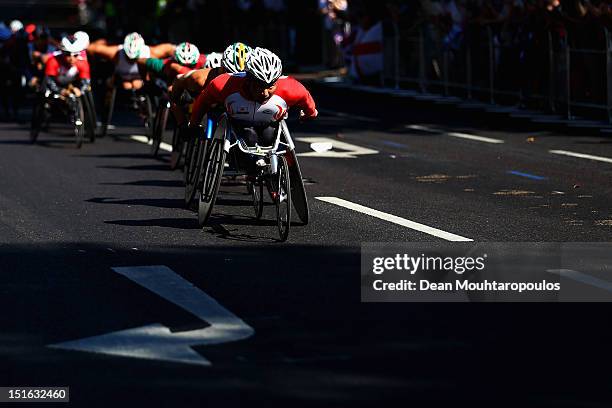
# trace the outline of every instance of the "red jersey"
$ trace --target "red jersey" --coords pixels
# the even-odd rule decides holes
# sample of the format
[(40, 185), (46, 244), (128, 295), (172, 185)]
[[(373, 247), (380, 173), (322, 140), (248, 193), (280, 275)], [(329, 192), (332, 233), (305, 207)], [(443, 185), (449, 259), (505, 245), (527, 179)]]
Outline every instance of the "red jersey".
[(246, 98), (243, 89), (246, 79), (245, 73), (231, 74), (226, 73), (219, 76), (212, 81), (197, 98), (194, 105), (191, 119), (194, 123), (199, 121), (205, 112), (215, 105), (223, 104), (229, 116), (245, 125), (268, 125), (273, 122), (282, 120), (290, 107), (296, 106), (305, 112), (306, 116), (313, 117), (317, 115), (316, 105), (309, 91), (298, 81), (289, 77), (282, 77), (276, 82), (277, 87), (274, 95), (262, 104)]
[(69, 64), (61, 53), (55, 53), (51, 55), (46, 64), (45, 71), (45, 75), (55, 78), (56, 82), (61, 85), (67, 85), (78, 79), (91, 79), (89, 63), (85, 60), (81, 59), (77, 59), (74, 65)]

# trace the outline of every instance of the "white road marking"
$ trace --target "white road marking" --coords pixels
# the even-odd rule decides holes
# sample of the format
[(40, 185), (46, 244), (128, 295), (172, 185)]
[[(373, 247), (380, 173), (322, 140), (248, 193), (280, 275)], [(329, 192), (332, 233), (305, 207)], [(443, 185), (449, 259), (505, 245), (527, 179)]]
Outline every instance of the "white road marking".
[(486, 137), (469, 134), (465, 133), (453, 132), (448, 132), (450, 133), (446, 133), (446, 135), (453, 137), (461, 138), (470, 140), (483, 142), (487, 143), (498, 144), (505, 143), (503, 140)]
[[(130, 138), (132, 140), (149, 145), (152, 145), (152, 140), (149, 140), (146, 136), (138, 135), (131, 135)], [(160, 150), (163, 150), (168, 152), (172, 152), (172, 147), (171, 145), (161, 141), (160, 146)]]
[(406, 125), (405, 128), (413, 130), (429, 132), (436, 133), (440, 133), (440, 131), (430, 128), (426, 126), (418, 125)]
[(612, 163), (612, 158), (609, 158), (605, 157), (586, 154), (581, 153), (577, 153), (569, 151), (561, 150), (550, 150), (549, 153), (568, 156), (598, 161), (610, 163)]
[(468, 242), (474, 240), (454, 234), (432, 227), (390, 214), (363, 206), (352, 202), (335, 197), (316, 197), (316, 199), (325, 202), (336, 205), (377, 218), (393, 223), (421, 232), (449, 241), (460, 242)]
[(447, 132), (433, 128), (421, 125), (406, 125), (405, 128), (413, 130), (429, 132), (434, 133), (438, 133), (453, 137), (495, 144), (501, 144), (506, 142), (504, 140), (475, 135), (466, 133), (456, 132)]
[(379, 150), (370, 149), (334, 139), (323, 137), (304, 137), (295, 139), (298, 141), (311, 144), (316, 143), (331, 143), (334, 149), (345, 150), (340, 152), (333, 150), (318, 152), (313, 151), (311, 152), (297, 154), (297, 156), (306, 157), (340, 158), (357, 158), (358, 156), (367, 155), (378, 154)]
[(547, 270), (547, 272), (558, 275), (562, 277), (567, 278), (599, 288), (607, 291), (612, 292), (612, 283), (578, 271), (566, 269), (550, 269), (552, 270)]
[[(159, 323), (51, 345), (49, 347), (54, 348), (108, 354), (118, 356), (168, 361), (195, 365), (210, 366), (210, 362), (192, 349), (191, 345), (212, 345), (246, 339), (254, 334), (254, 329), (222, 306), (213, 298), (165, 266), (113, 267), (112, 269), (117, 273), (148, 289), (158, 295), (182, 308), (211, 325), (205, 328), (186, 332), (172, 333), (168, 328)], [(141, 307), (144, 305), (134, 305), (134, 307)]]

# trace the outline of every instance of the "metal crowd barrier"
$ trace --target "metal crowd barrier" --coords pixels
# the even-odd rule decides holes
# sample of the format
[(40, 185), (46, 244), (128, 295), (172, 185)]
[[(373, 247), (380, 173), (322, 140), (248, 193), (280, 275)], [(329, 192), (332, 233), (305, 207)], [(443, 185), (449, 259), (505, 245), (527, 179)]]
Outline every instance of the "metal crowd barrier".
[[(536, 104), (541, 108), (561, 115), (571, 120), (578, 109), (585, 109), (605, 112), (609, 123), (612, 123), (612, 38), (607, 28), (601, 27), (605, 41), (604, 49), (589, 49), (573, 47), (570, 41), (571, 32), (562, 36), (548, 30), (539, 46), (528, 45), (529, 49), (503, 44), (498, 40), (509, 32), (495, 32), (492, 26), (472, 27), (466, 30), (459, 45), (444, 44), (444, 38), (436, 33), (432, 25), (420, 25), (406, 34), (395, 24), (385, 36), (382, 82), (387, 86), (394, 88), (416, 88), (421, 92), (438, 93), (448, 96), (455, 96), (469, 100), (479, 100), (494, 104)], [(581, 86), (586, 80), (594, 83), (591, 94), (579, 96), (576, 91), (587, 91), (587, 87)], [(603, 95), (597, 95), (598, 83), (604, 90)]]

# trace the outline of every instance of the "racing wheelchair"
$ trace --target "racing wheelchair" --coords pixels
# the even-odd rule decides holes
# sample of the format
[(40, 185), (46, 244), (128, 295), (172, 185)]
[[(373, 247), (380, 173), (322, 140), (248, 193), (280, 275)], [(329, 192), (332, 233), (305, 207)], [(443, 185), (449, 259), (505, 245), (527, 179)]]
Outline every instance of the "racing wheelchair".
[(130, 107), (143, 119), (145, 130), (145, 135), (151, 140), (155, 118), (155, 111), (156, 107), (154, 98), (150, 95), (145, 86), (139, 90), (133, 91), (123, 90), (117, 83), (116, 78), (111, 78), (111, 87), (107, 89), (102, 111), (102, 122), (100, 132), (100, 137), (104, 137), (108, 134), (108, 129), (112, 122), (113, 115), (115, 110), (118, 97), (122, 96), (126, 97)]
[[(153, 157), (157, 157), (162, 142), (169, 139), (172, 135), (172, 146), (173, 158), (170, 164), (170, 170), (178, 169), (185, 146), (185, 141), (181, 136), (180, 129), (176, 126), (176, 122), (174, 116), (171, 112), (171, 103), (167, 83), (161, 79), (156, 79), (154, 83), (157, 91), (156, 101), (157, 109), (154, 117), (151, 135), (151, 153)], [(183, 101), (183, 109), (188, 113), (192, 100), (187, 101)]]
[[(266, 189), (276, 208), (276, 220), (281, 242), (287, 240), (291, 225), (292, 205), (303, 224), (307, 224), (309, 220), (309, 211), (306, 193), (295, 151), (295, 146), (284, 118), (275, 125), (275, 139), (272, 146), (251, 146), (232, 129), (233, 125), (231, 118), (224, 112), (217, 120), (207, 119), (207, 126), (194, 147), (199, 149), (200, 160), (191, 152), (192, 169), (185, 170), (187, 184), (186, 193), (186, 202), (191, 194), (198, 196), (198, 221), (200, 226), (204, 226), (208, 221), (213, 209), (226, 166), (226, 160), (230, 153), (242, 153), (249, 163), (246, 167), (243, 160), (230, 160), (231, 166), (247, 175), (247, 189), (251, 195), (255, 218), (258, 220), (262, 218), (264, 202), (264, 189)], [(194, 185), (194, 172), (199, 173)]]
[(81, 148), (86, 136), (91, 142), (95, 141), (96, 124), (95, 109), (93, 102), (93, 97), (90, 90), (83, 90), (81, 96), (77, 97), (73, 95), (66, 97), (48, 90), (40, 90), (37, 93), (33, 107), (30, 132), (30, 139), (31, 143), (36, 143), (40, 132), (44, 128), (48, 127), (50, 120), (55, 116), (63, 116), (67, 118), (69, 124), (74, 127), (75, 143), (77, 148)]

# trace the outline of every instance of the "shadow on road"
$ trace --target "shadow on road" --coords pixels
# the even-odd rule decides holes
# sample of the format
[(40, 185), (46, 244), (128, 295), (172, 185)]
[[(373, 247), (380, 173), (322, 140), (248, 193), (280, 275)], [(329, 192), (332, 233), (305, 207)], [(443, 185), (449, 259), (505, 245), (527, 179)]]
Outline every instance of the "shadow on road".
[(138, 181), (126, 182), (122, 183), (112, 182), (99, 183), (100, 185), (123, 186), (138, 186), (161, 187), (184, 187), (184, 182), (180, 180), (142, 180)]
[(98, 197), (85, 200), (87, 202), (101, 204), (127, 205), (157, 207), (162, 208), (184, 208), (184, 201), (180, 199), (159, 198), (155, 199), (117, 199), (113, 197)]

